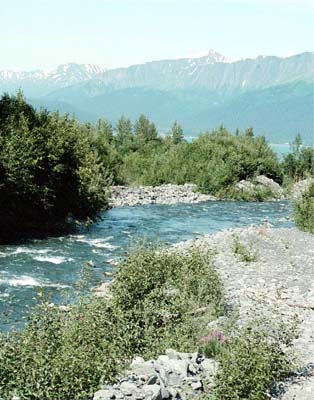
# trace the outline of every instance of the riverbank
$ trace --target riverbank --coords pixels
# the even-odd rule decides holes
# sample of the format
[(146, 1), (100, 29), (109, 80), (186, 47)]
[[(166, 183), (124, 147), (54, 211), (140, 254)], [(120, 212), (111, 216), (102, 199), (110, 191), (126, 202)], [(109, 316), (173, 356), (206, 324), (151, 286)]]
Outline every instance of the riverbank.
[(303, 370), (287, 384), (282, 399), (287, 400), (312, 400), (314, 396), (314, 296), (314, 235), (302, 232), (295, 228), (283, 229), (273, 229), (266, 227), (251, 227), (243, 229), (232, 229), (220, 232), (214, 235), (206, 235), (197, 239), (177, 244), (175, 248), (179, 251), (195, 250), (206, 251), (211, 248), (216, 250), (214, 264), (223, 281), (227, 301), (230, 306), (239, 313), (238, 320), (239, 327), (257, 316), (273, 319), (272, 309), (286, 321), (297, 316), (299, 336), (294, 342), (294, 347), (300, 357)]
[[(312, 400), (314, 383), (312, 373), (314, 346), (313, 330), (314, 322), (314, 307), (313, 262), (314, 236), (291, 228), (272, 229), (265, 225), (238, 229), (229, 229), (176, 244), (161, 251), (154, 249), (140, 249), (130, 255), (117, 270), (107, 298), (89, 297), (66, 309), (43, 302), (41, 309), (34, 314), (34, 321), (23, 331), (0, 337), (2, 348), (0, 363), (0, 373), (5, 379), (0, 394), (3, 399), (12, 400), (13, 389), (20, 397), (31, 398), (30, 393), (47, 400), (57, 396), (61, 399), (76, 398), (91, 399), (96, 391), (95, 400), (109, 400), (113, 390), (116, 398), (141, 399), (182, 399), (202, 397), (205, 392), (219, 400), (234, 399), (225, 396), (226, 390), (242, 392), (238, 399), (249, 398), (250, 388), (268, 373), (268, 381), (259, 386), (259, 396), (255, 399), (262, 399), (274, 380), (279, 381), (287, 375), (271, 375), (273, 370), (280, 367), (280, 359), (283, 355), (281, 339), (275, 343), (275, 353), (267, 347), (270, 334), (279, 327), (281, 332), (286, 332), (284, 325), (297, 316), (299, 333), (293, 344), (301, 360), (302, 369), (285, 382), (282, 400)], [(267, 322), (265, 337), (240, 336), (247, 323), (257, 318)], [(222, 355), (207, 354), (202, 345), (214, 337), (223, 344), (226, 337), (225, 364)], [(286, 364), (291, 372), (296, 370), (294, 365)], [(221, 383), (225, 392), (217, 394)], [(259, 360), (266, 360), (261, 370)], [(132, 358), (142, 357), (130, 365)], [(253, 339), (254, 346), (246, 349)], [(31, 368), (36, 375), (28, 374)], [(237, 334), (241, 338), (237, 345)], [(243, 392), (243, 381), (247, 386)], [(265, 329), (266, 325), (256, 325)], [(234, 363), (229, 366), (230, 358)]]
[(286, 196), (284, 191), (278, 183), (262, 175), (250, 180), (242, 180), (229, 189), (230, 193), (226, 198), (222, 197), (218, 198), (209, 194), (203, 194), (197, 191), (197, 185), (188, 183), (181, 185), (168, 184), (157, 186), (111, 186), (111, 195), (110, 206), (112, 207), (145, 205), (150, 204), (171, 204), (182, 203), (193, 204), (207, 201), (224, 200), (241, 200), (264, 201), (270, 201), (283, 200)]
[(113, 186), (111, 189), (112, 194), (110, 202), (111, 207), (144, 205), (151, 204), (169, 204), (184, 203), (193, 204), (208, 201), (217, 200), (214, 196), (202, 194), (196, 191), (196, 185), (192, 184), (178, 185), (166, 184), (168, 185), (154, 186), (140, 186), (136, 187), (128, 186)]
[[(314, 271), (314, 236), (300, 231), (295, 228), (273, 229), (266, 226), (253, 226), (242, 229), (229, 229), (213, 235), (208, 235), (176, 244), (170, 250), (188, 255), (192, 250), (202, 253), (214, 252), (213, 265), (221, 277), (225, 292), (225, 298), (228, 305), (228, 314), (209, 324), (209, 328), (221, 330), (231, 316), (237, 313), (236, 326), (240, 329), (254, 319), (265, 319), (274, 327), (278, 321), (287, 323), (297, 317), (298, 323), (298, 334), (293, 344), (302, 369), (282, 385), (280, 399), (285, 400), (312, 400), (314, 396), (314, 285), (313, 281)], [(129, 396), (142, 395), (146, 400), (150, 389), (157, 391), (160, 399), (167, 399), (162, 393), (180, 393), (179, 399), (189, 394), (193, 399), (201, 395), (204, 380), (208, 379), (212, 384), (218, 368), (213, 359), (206, 361), (210, 368), (209, 372), (202, 368), (203, 358), (196, 354), (173, 354), (170, 349), (166, 355), (161, 355), (158, 359), (146, 361), (139, 359), (133, 363), (133, 367), (137, 365), (139, 370), (155, 377), (154, 382), (162, 382), (151, 388), (140, 380), (135, 368), (115, 386), (106, 386), (95, 395), (95, 399), (107, 399), (109, 394), (119, 394), (126, 387), (133, 393)], [(158, 371), (165, 369), (177, 376), (177, 387), (173, 388), (171, 381), (161, 379)], [(191, 359), (195, 360), (191, 367), (193, 373), (181, 366), (190, 365)], [(108, 286), (102, 287), (108, 295)]]

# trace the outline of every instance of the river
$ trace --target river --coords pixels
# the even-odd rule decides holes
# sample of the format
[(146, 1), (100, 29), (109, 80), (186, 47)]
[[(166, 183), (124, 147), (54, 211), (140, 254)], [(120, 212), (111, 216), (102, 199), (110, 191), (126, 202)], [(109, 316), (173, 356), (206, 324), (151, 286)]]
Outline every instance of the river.
[(91, 287), (108, 278), (105, 273), (115, 268), (114, 263), (140, 241), (155, 241), (168, 244), (192, 238), (207, 233), (213, 233), (223, 229), (234, 227), (242, 227), (253, 224), (261, 224), (266, 221), (277, 227), (288, 227), (293, 225), (290, 220), (291, 208), (287, 201), (259, 203), (233, 202), (212, 202), (196, 204), (154, 205), (115, 208), (103, 213), (102, 219), (88, 230), (74, 235), (29, 241), (18, 245), (0, 246), (0, 330), (5, 331), (14, 326), (20, 327), (28, 311), (34, 305), (38, 291), (42, 289), (52, 302), (63, 302), (65, 295), (73, 299), (76, 285), (83, 271), (88, 271), (88, 285)]

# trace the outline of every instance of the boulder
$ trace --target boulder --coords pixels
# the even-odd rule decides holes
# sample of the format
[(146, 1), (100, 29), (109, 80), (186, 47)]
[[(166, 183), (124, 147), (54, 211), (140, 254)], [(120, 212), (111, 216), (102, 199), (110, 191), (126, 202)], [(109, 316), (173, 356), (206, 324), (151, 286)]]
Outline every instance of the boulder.
[(218, 367), (218, 363), (213, 359), (205, 359), (205, 360), (201, 362), (201, 366), (206, 376), (213, 376), (217, 373)]
[(98, 391), (94, 394), (93, 400), (107, 400), (116, 399), (115, 391), (113, 390), (107, 389), (103, 389)]
[(155, 400), (163, 400), (162, 394), (161, 391), (161, 386), (159, 385), (144, 385), (142, 388), (143, 391), (146, 399)]
[(284, 198), (284, 191), (278, 183), (271, 179), (263, 175), (260, 175), (251, 180), (241, 180), (240, 182), (236, 183), (234, 187), (236, 191), (246, 194), (252, 197), (258, 197), (259, 193), (264, 195), (264, 193), (268, 194), (266, 200), (273, 200), (280, 199)]
[(314, 178), (309, 178), (307, 179), (306, 179), (296, 182), (291, 189), (290, 194), (290, 198), (294, 201), (298, 200), (301, 195), (307, 190), (312, 183), (314, 183)]

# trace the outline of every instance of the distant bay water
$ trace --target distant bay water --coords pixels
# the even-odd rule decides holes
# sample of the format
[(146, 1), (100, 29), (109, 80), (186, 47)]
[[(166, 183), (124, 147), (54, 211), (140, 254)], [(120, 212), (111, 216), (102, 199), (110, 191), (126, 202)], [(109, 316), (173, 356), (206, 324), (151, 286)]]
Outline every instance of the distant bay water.
[(279, 157), (283, 157), (289, 153), (293, 152), (292, 151), (291, 144), (289, 143), (269, 143), (269, 145), (272, 149)]

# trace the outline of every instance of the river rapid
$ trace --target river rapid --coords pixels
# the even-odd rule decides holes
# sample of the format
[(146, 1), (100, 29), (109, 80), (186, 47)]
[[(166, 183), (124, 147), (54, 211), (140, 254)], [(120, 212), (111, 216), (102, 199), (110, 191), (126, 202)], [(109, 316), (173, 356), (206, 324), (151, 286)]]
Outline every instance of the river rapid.
[(115, 208), (103, 213), (101, 220), (86, 231), (73, 235), (30, 241), (16, 245), (0, 246), (0, 330), (7, 331), (14, 326), (20, 327), (32, 306), (36, 303), (37, 294), (42, 290), (51, 302), (60, 303), (73, 300), (78, 289), (76, 284), (84, 273), (89, 289), (110, 277), (105, 273), (114, 270), (117, 261), (139, 242), (146, 241), (168, 244), (175, 243), (209, 233), (213, 233), (227, 228), (244, 227), (252, 224), (259, 225), (266, 222), (276, 227), (290, 227), (294, 224), (290, 221), (291, 209), (288, 201), (258, 203), (210, 201), (196, 204), (154, 205)]

